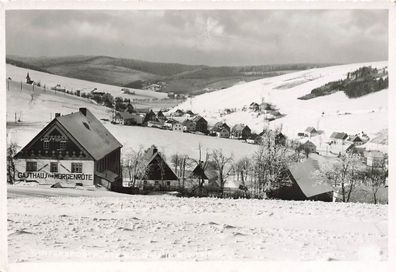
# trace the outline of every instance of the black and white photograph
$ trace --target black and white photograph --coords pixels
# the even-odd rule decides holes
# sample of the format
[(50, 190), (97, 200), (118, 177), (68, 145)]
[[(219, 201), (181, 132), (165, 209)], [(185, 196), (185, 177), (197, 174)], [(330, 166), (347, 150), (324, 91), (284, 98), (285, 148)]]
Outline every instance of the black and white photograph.
[(389, 42), (390, 9), (220, 9), (113, 9), (108, 2), (108, 9), (5, 9), (5, 88), (2, 93), (6, 98), (6, 157), (7, 251), (9, 264), (86, 262), (247, 261), (274, 262), (297, 261), (375, 261), (386, 262), (390, 258), (388, 226), (388, 190)]

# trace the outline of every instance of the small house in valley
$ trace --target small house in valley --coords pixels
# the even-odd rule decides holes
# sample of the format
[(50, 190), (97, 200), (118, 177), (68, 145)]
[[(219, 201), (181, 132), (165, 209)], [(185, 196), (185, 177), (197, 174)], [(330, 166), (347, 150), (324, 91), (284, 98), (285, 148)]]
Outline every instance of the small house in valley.
[(231, 131), (231, 136), (232, 138), (241, 139), (247, 139), (249, 138), (251, 134), (251, 130), (250, 129), (247, 125), (241, 124), (236, 124), (238, 125), (234, 125)]
[(308, 127), (307, 129), (306, 127), (305, 133), (307, 137), (312, 137), (318, 134), (318, 131), (313, 127)]
[(211, 134), (218, 136), (216, 137), (225, 138), (229, 138), (230, 136), (230, 127), (224, 122), (217, 122), (211, 129)]
[(174, 190), (179, 188), (179, 183), (178, 178), (166, 162), (159, 151), (157, 147), (153, 145), (149, 149), (145, 151), (144, 158), (146, 165), (145, 170), (145, 174), (143, 177), (141, 186), (145, 189), (161, 190), (163, 191)]
[(187, 132), (192, 132), (196, 130), (196, 124), (193, 120), (189, 119), (185, 119), (182, 123), (183, 127), (183, 130)]
[(116, 112), (114, 118), (114, 122), (117, 123), (125, 125), (143, 125), (144, 117), (144, 115), (138, 114), (133, 112), (131, 113), (126, 110), (122, 112)]
[(338, 144), (343, 145), (345, 141), (348, 137), (348, 135), (346, 133), (342, 132), (333, 132), (330, 136), (330, 142), (334, 144)]
[(122, 177), (120, 159), (120, 154), (122, 146), (118, 141), (87, 108), (80, 108), (78, 112), (62, 116), (59, 114), (35, 137), (23, 148), (15, 156), (15, 161), (18, 180), (33, 181), (43, 184), (67, 183), (68, 184), (90, 186), (96, 184), (100, 184), (109, 189), (119, 186), (122, 182)]
[(207, 133), (208, 129), (207, 127), (208, 125), (207, 121), (202, 117), (198, 115), (196, 115), (192, 120), (195, 124), (195, 131), (201, 132), (203, 133)]
[(333, 202), (333, 188), (327, 184), (322, 182), (318, 174), (320, 169), (317, 161), (310, 158), (303, 162), (295, 164), (289, 167), (288, 175), (289, 181), (282, 185), (279, 189), (272, 192), (273, 196), (281, 199), (288, 200), (313, 200), (329, 202)]

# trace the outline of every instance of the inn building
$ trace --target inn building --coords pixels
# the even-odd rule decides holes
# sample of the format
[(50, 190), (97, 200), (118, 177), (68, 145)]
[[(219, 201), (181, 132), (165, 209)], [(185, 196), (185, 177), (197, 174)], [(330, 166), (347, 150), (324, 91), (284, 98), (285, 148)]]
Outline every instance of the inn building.
[(100, 184), (109, 189), (122, 183), (122, 174), (120, 160), (120, 154), (122, 146), (118, 141), (88, 109), (80, 107), (79, 111), (66, 115), (56, 114), (55, 118), (36, 136), (22, 149), (15, 155), (16, 175), (16, 180), (27, 181), (33, 181), (43, 184), (53, 184), (58, 182), (78, 185), (89, 186), (96, 184)]

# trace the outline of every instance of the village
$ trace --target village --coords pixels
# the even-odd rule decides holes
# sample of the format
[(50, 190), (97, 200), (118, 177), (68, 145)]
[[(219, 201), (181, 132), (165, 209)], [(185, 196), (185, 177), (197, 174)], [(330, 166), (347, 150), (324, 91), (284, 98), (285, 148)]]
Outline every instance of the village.
[[(154, 145), (146, 150), (133, 151), (135, 154), (122, 154), (121, 145), (92, 114), (85, 108), (80, 108), (79, 112), (64, 116), (58, 113), (43, 131), (26, 146), (15, 155), (15, 165), (9, 175), (10, 183), (23, 181), (43, 183), (58, 187), (72, 187), (80, 185), (99, 186), (118, 192), (133, 194), (157, 191), (177, 191), (182, 195), (197, 196), (275, 198), (300, 200), (349, 201), (353, 186), (364, 185), (369, 188), (376, 204), (378, 191), (386, 190), (387, 184), (386, 172), (387, 157), (386, 152), (366, 150), (364, 146), (371, 139), (363, 132), (352, 135), (342, 132), (332, 132), (329, 138), (322, 138), (323, 131), (310, 126), (292, 138), (285, 137), (280, 128), (276, 130), (266, 129), (259, 133), (255, 133), (244, 123), (229, 125), (225, 122), (219, 121), (210, 126), (205, 118), (188, 110), (155, 110), (148, 108), (135, 108), (129, 99), (117, 99), (111, 106), (102, 98), (103, 106), (112, 108), (111, 123), (115, 125), (147, 127), (171, 131), (175, 133), (189, 133), (233, 140), (255, 145), (263, 152), (279, 152), (270, 160), (281, 160), (277, 165), (256, 166), (261, 163), (259, 158), (252, 157), (233, 161), (233, 157), (222, 154), (221, 149), (203, 155), (199, 146), (199, 159), (184, 157), (180, 154), (162, 154)], [(325, 174), (315, 177), (320, 171), (319, 161), (341, 161), (342, 165), (353, 157), (358, 157), (357, 162), (346, 171), (354, 171), (354, 168), (379, 169), (382, 176), (381, 181), (365, 178), (361, 179), (346, 177), (341, 181), (334, 178), (324, 182)], [(261, 103), (253, 102), (248, 106), (244, 106), (242, 110), (262, 114), (264, 122), (268, 123), (283, 116), (274, 105), (262, 101)], [(268, 169), (272, 167), (280, 168), (277, 177), (266, 177)], [(100, 141), (104, 154), (92, 155), (90, 149), (94, 150)], [(107, 93), (93, 89), (91, 95), (103, 98)], [(47, 127), (56, 127), (60, 120), (67, 122), (56, 129)], [(25, 83), (35, 85), (27, 74)], [(57, 91), (66, 92), (59, 89), (60, 84), (51, 89)], [(90, 97), (84, 93), (76, 93), (77, 96)], [(80, 119), (84, 125), (76, 127)], [(91, 127), (95, 127), (94, 131), (87, 134)], [(350, 189), (346, 200), (346, 188)], [(93, 147), (91, 140), (97, 138)], [(74, 158), (78, 161), (69, 163)], [(334, 180), (334, 186), (329, 186)]]
[[(339, 270), (348, 262), (357, 270), (372, 270), (387, 266), (392, 254), (389, 229), (392, 179), (390, 146), (392, 130), (389, 126), (394, 109), (389, 102), (393, 91), (389, 35), (392, 31), (389, 6), (351, 5), (346, 10), (319, 5), (310, 6), (265, 4), (211, 5), (170, 5), (162, 9), (151, 3), (124, 3), (124, 8), (105, 4), (69, 8), (67, 3), (53, 8), (42, 5), (24, 6), (8, 3), (5, 7), (5, 70), (2, 75), (5, 111), (4, 121), (5, 183), (3, 238), (0, 267), (14, 271), (42, 271), (47, 263), (54, 269), (63, 270), (86, 271), (91, 261), (100, 270), (117, 270), (116, 262), (131, 270), (149, 262), (157, 270), (177, 270), (178, 262), (185, 270), (192, 262), (204, 269), (227, 270), (227, 263), (235, 271), (249, 270), (250, 263), (266, 270), (298, 270), (300, 260), (312, 270)], [(322, 262), (338, 265), (325, 267)]]

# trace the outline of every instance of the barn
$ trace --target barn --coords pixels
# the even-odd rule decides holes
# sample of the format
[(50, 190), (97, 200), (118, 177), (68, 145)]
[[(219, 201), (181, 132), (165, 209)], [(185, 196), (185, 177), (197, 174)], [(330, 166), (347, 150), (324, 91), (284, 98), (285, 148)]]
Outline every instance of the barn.
[(122, 178), (120, 160), (120, 154), (122, 146), (118, 141), (87, 108), (80, 108), (78, 112), (62, 116), (59, 114), (36, 136), (23, 148), (15, 155), (15, 160), (17, 175), (17, 179), (23, 181), (34, 181), (40, 184), (46, 184), (65, 183), (75, 185), (91, 186), (95, 184), (101, 184), (110, 189), (115, 185), (121, 182)]
[(297, 163), (289, 167), (288, 175), (289, 177), (289, 182), (281, 187), (275, 192), (273, 192), (273, 196), (280, 199), (289, 200), (313, 200), (329, 202), (333, 202), (333, 188), (327, 184), (321, 182), (320, 178), (318, 177), (319, 165), (317, 161), (310, 158), (300, 163)]

